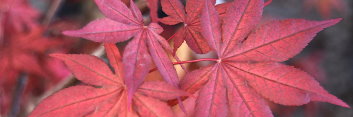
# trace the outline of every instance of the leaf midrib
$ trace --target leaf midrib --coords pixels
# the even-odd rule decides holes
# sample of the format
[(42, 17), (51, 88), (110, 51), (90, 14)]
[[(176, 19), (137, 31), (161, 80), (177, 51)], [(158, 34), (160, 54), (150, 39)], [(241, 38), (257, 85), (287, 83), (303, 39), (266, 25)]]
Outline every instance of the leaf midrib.
[(248, 50), (246, 50), (237, 54), (225, 57), (223, 58), (231, 58), (239, 56), (245, 53), (250, 52), (252, 51), (268, 45), (275, 43), (282, 40), (296, 35), (307, 31), (310, 30), (317, 28), (321, 27), (320, 26), (329, 24), (332, 22), (327, 22), (329, 23), (325, 23), (319, 24), (315, 26), (299, 31), (284, 37), (282, 37), (278, 39), (276, 39), (272, 41), (259, 46), (254, 48), (252, 48)]

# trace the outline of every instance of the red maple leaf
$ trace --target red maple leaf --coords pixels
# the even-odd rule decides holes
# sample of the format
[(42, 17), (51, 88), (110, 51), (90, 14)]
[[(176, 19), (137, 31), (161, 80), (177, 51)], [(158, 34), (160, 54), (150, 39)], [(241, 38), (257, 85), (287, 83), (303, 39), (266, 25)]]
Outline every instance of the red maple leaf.
[(160, 20), (163, 23), (169, 25), (175, 25), (181, 23), (183, 23), (184, 26), (177, 31), (172, 38), (173, 40), (174, 38), (174, 52), (179, 48), (184, 41), (185, 40), (188, 45), (191, 49), (197, 53), (206, 53), (210, 51), (210, 49), (207, 43), (202, 35), (201, 36), (200, 29), (201, 31), (200, 22), (200, 14), (203, 7), (203, 0), (188, 0), (185, 7), (185, 9), (183, 5), (179, 0), (161, 0), (161, 4), (164, 12), (170, 16), (166, 17), (165, 17)]
[(213, 4), (208, 0), (206, 2), (201, 18), (202, 33), (210, 46), (217, 53), (218, 58), (213, 60), (218, 63), (194, 71), (187, 74), (181, 82), (181, 88), (189, 92), (194, 93), (199, 90), (199, 95), (196, 102), (195, 112), (195, 116), (199, 117), (212, 116), (239, 116), (243, 117), (248, 116), (255, 116), (262, 117), (273, 116), (264, 98), (279, 104), (295, 106), (306, 104), (311, 101), (318, 101), (327, 102), (345, 107), (350, 107), (345, 103), (324, 90), (314, 78), (299, 69), (279, 63), (285, 61), (299, 53), (313, 38), (317, 33), (325, 28), (333, 25), (341, 20), (337, 19), (322, 21), (311, 21), (299, 19), (274, 20), (256, 27), (261, 18), (264, 4), (262, 0), (237, 0), (228, 7), (221, 26), (219, 16)]
[(143, 18), (140, 11), (134, 3), (135, 2), (130, 1), (130, 9), (123, 3), (119, 0), (94, 0), (102, 12), (107, 18), (99, 19), (90, 23), (82, 29), (75, 31), (67, 31), (63, 33), (66, 35), (85, 38), (97, 42), (122, 42), (134, 37), (127, 45), (124, 51), (123, 61), (130, 64), (124, 64), (125, 76), (128, 80), (127, 79), (127, 83), (129, 90), (129, 95), (132, 95), (139, 86), (143, 81), (145, 77), (148, 73), (151, 66), (151, 57), (154, 62), (159, 70), (164, 79), (169, 83), (175, 86), (178, 86), (179, 80), (175, 70), (168, 56), (165, 51), (170, 52), (172, 51), (167, 41), (163, 37), (158, 34), (164, 30), (156, 23), (152, 23), (147, 26), (144, 25)]
[(159, 21), (158, 14), (158, 6), (159, 0), (145, 0), (147, 1), (147, 5), (148, 5), (150, 12), (149, 10), (150, 14), (151, 20), (153, 22), (158, 22)]
[(159, 81), (149, 82), (145, 82), (138, 88), (136, 93), (133, 94), (132, 105), (129, 107), (128, 96), (128, 89), (123, 80), (130, 80), (124, 78), (122, 65), (130, 63), (122, 63), (119, 51), (114, 44), (105, 44), (106, 50), (110, 63), (115, 72), (115, 75), (104, 62), (97, 57), (88, 55), (53, 54), (52, 56), (63, 60), (76, 77), (81, 81), (89, 85), (85, 85), (73, 86), (60, 91), (42, 101), (30, 115), (30, 117), (36, 117), (40, 116), (42, 117), (63, 116), (67, 117), (90, 116), (97, 116), (106, 117), (104, 116), (132, 117), (136, 116), (155, 117), (162, 115), (166, 117), (173, 117), (173, 112), (167, 104), (160, 100), (166, 100), (175, 99), (176, 97), (185, 96), (186, 93), (167, 83)]

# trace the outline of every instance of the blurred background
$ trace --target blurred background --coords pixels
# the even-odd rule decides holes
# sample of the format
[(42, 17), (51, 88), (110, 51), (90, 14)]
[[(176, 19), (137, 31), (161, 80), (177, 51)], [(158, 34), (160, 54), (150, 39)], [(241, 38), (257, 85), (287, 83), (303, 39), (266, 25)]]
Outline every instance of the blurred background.
[[(32, 111), (37, 104), (44, 98), (66, 87), (81, 83), (72, 76), (63, 63), (48, 56), (52, 53), (89, 54), (105, 58), (103, 46), (98, 43), (76, 38), (68, 37), (61, 34), (62, 31), (78, 29), (95, 19), (103, 17), (92, 0), (0, 0), (0, 117), (21, 117), (25, 116)], [(265, 7), (263, 20), (275, 19), (298, 18), (302, 18), (312, 20), (323, 20), (337, 18), (344, 18), (340, 23), (319, 33), (311, 43), (298, 55), (286, 63), (302, 69), (315, 77), (325, 89), (350, 105), (353, 106), (353, 14), (352, 10), (353, 6), (353, 1), (349, 0), (273, 0), (272, 3)], [(312, 102), (306, 105), (299, 107), (289, 107), (270, 103), (273, 112), (276, 117), (353, 117), (353, 110), (326, 103), (316, 102)], [(184, 44), (177, 50), (177, 55), (183, 60), (189, 60), (206, 57), (215, 56), (212, 53), (200, 55), (194, 53)], [(149, 11), (146, 0), (135, 0), (135, 2), (144, 14), (146, 21), (149, 21)], [(161, 24), (165, 30), (162, 35), (167, 39), (178, 29), (174, 26), (169, 26)], [(205, 62), (198, 63), (186, 64), (186, 66), (189, 71), (209, 64)], [(158, 71), (149, 74), (148, 80), (161, 80)], [(178, 66), (176, 65), (180, 78), (186, 73)], [(163, 17), (167, 16), (161, 10), (159, 4), (158, 16)], [(118, 43), (119, 48), (122, 50), (126, 43)], [(225, 2), (228, 0), (217, 0), (217, 4)]]

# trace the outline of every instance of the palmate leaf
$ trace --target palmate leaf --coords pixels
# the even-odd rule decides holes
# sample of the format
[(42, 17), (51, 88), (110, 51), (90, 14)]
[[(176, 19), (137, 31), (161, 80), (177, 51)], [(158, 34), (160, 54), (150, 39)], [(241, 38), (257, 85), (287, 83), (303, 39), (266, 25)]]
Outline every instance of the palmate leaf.
[(173, 117), (173, 112), (169, 106), (164, 102), (160, 100), (174, 99), (178, 97), (187, 95), (188, 94), (167, 83), (159, 81), (149, 82), (144, 82), (132, 96), (132, 103), (129, 102), (128, 91), (128, 86), (123, 81), (128, 79), (124, 78), (123, 70), (120, 64), (122, 63), (119, 52), (114, 44), (105, 44), (109, 60), (115, 72), (115, 75), (104, 62), (97, 57), (89, 55), (87, 55), (54, 54), (52, 56), (63, 60), (78, 79), (88, 85), (73, 86), (60, 91), (42, 101), (29, 116), (32, 117), (42, 117), (63, 116), (67, 117), (88, 116), (100, 116), (137, 117), (138, 115), (148, 117)]
[(203, 0), (188, 0), (186, 5), (184, 9), (184, 7), (180, 1), (181, 0), (161, 0), (161, 4), (164, 12), (170, 16), (162, 18), (160, 21), (165, 24), (170, 25), (175, 25), (179, 23), (184, 23), (184, 26), (179, 29), (173, 38), (174, 40), (174, 53), (181, 45), (184, 41), (185, 40), (188, 45), (191, 49), (197, 53), (206, 53), (210, 51), (210, 48), (204, 39), (200, 32), (200, 15), (203, 5)]
[[(325, 28), (338, 23), (341, 19), (337, 19), (322, 21), (311, 21), (300, 19), (274, 20), (255, 27), (261, 18), (262, 11), (264, 2), (261, 0), (238, 0), (229, 5), (227, 11), (223, 16), (219, 16), (211, 1), (207, 0), (202, 15), (202, 33), (208, 43), (218, 55), (218, 60), (216, 64), (207, 66), (195, 71), (188, 73), (181, 82), (181, 88), (191, 93), (200, 92), (196, 104), (194, 115), (198, 117), (213, 116), (249, 116), (264, 117), (273, 116), (268, 106), (264, 101), (264, 98), (282, 105), (299, 106), (307, 103), (311, 101), (318, 101), (327, 102), (345, 107), (349, 107), (346, 103), (325, 91), (314, 78), (302, 71), (293, 67), (279, 63), (285, 61), (299, 53), (313, 38), (317, 33)], [(219, 17), (223, 17), (222, 28), (220, 25)]]
[(128, 40), (132, 37), (134, 38), (129, 42), (124, 51), (123, 60), (124, 63), (130, 63), (128, 64), (124, 64), (125, 75), (127, 84), (129, 89), (129, 98), (134, 93), (144, 80), (151, 66), (153, 60), (159, 70), (162, 71), (161, 74), (166, 81), (174, 86), (178, 86), (179, 82), (179, 79), (171, 61), (169, 59), (165, 50), (169, 51), (171, 50), (168, 43), (164, 38), (158, 35), (164, 30), (156, 23), (152, 23), (147, 26), (144, 26), (143, 18), (140, 11), (133, 1), (130, 0), (130, 7), (127, 6), (119, 0), (95, 0), (96, 4), (102, 12), (107, 18), (100, 19), (92, 22), (79, 30), (71, 31), (65, 31), (64, 34), (70, 36), (81, 37), (90, 40), (98, 42), (106, 42), (113, 43), (120, 42)]

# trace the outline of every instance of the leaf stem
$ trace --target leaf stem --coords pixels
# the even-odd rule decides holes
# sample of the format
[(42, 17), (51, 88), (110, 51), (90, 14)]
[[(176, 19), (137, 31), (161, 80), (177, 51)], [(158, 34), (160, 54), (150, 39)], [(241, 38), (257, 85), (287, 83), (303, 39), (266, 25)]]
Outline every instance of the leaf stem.
[(47, 27), (55, 16), (56, 13), (60, 7), (60, 6), (63, 2), (65, 0), (55, 0), (53, 1), (52, 1), (50, 6), (49, 9), (48, 9), (44, 19), (42, 22), (43, 25)]
[[(184, 64), (189, 63), (193, 63), (203, 61), (218, 61), (218, 59), (212, 58), (202, 58), (204, 59), (200, 59), (185, 61), (173, 62), (173, 65)], [(157, 70), (157, 68), (154, 68), (150, 70), (149, 73), (153, 72)]]
[(209, 58), (202, 58), (204, 59), (200, 59), (187, 61), (173, 62), (174, 65), (179, 64), (191, 63), (203, 61), (216, 61), (219, 59)]
[(175, 33), (170, 37), (166, 40), (169, 42), (172, 38), (174, 38), (177, 33), (178, 32)]

